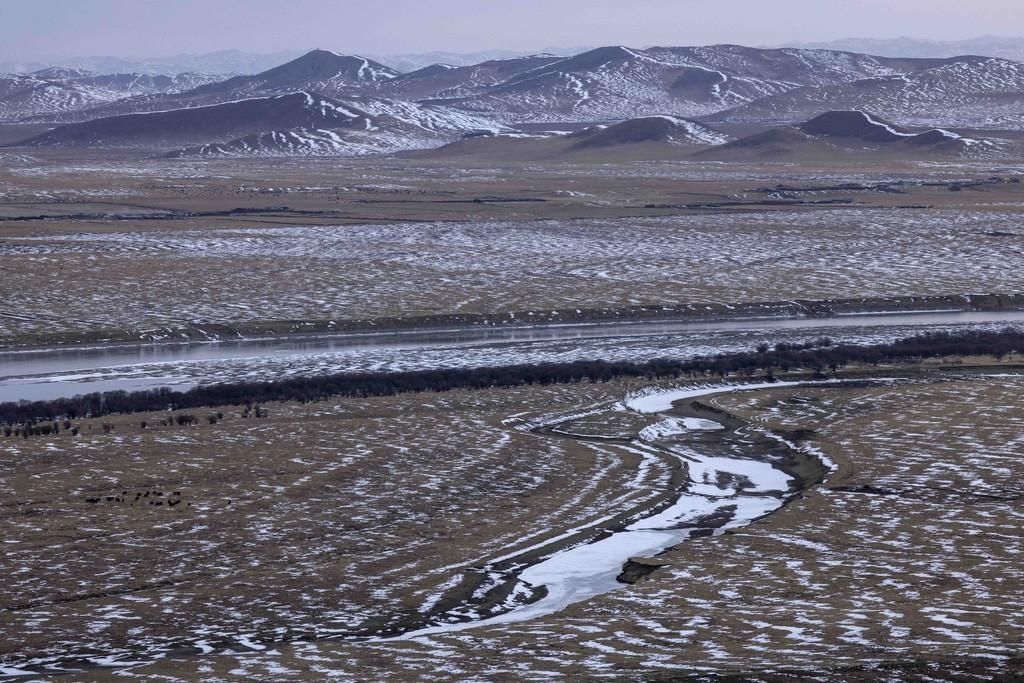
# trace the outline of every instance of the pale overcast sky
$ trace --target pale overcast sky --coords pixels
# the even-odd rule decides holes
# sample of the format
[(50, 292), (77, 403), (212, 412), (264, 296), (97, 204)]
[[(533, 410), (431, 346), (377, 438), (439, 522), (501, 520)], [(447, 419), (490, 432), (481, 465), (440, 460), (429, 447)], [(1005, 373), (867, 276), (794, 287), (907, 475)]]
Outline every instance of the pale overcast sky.
[(155, 57), (232, 48), (261, 53), (317, 47), (344, 52), (394, 54), (441, 50), (459, 52), (494, 49), (535, 50), (550, 46), (607, 45), (689, 45), (728, 42), (752, 45), (821, 41), (849, 37), (891, 38), (901, 36), (945, 40), (990, 34), (1007, 36), (1024, 35), (1024, 0), (358, 0), (0, 0), (0, 60), (23, 60), (65, 56), (106, 55), (122, 57)]

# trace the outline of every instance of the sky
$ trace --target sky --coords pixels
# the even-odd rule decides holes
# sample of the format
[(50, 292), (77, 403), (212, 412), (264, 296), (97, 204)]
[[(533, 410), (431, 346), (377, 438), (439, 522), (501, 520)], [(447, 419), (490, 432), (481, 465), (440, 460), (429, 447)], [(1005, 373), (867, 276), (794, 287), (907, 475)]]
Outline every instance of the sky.
[(634, 46), (730, 43), (761, 45), (825, 41), (850, 37), (891, 38), (903, 36), (937, 40), (955, 40), (985, 35), (1024, 36), (1024, 2), (1020, 0), (275, 0), (0, 0), (0, 60), (26, 60), (78, 56), (155, 57), (229, 49), (260, 53), (316, 47), (349, 53), (404, 54), (436, 51), (467, 52), (498, 50), (530, 51), (544, 48), (620, 44)]

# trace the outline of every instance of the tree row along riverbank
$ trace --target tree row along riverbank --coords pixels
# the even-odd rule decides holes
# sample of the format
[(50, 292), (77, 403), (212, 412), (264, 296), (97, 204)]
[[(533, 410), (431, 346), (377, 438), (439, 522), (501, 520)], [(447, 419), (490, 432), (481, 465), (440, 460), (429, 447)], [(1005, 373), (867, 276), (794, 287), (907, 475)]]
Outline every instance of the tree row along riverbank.
[(128, 413), (290, 401), (309, 402), (336, 396), (362, 397), (395, 395), (401, 393), (603, 381), (630, 377), (650, 379), (763, 376), (771, 380), (777, 371), (805, 370), (821, 376), (852, 364), (918, 363), (930, 359), (964, 356), (991, 356), (999, 359), (1024, 350), (1024, 332), (1008, 329), (1000, 331), (968, 331), (957, 333), (926, 333), (887, 343), (871, 345), (834, 344), (827, 337), (804, 344), (762, 345), (755, 350), (680, 360), (667, 358), (638, 363), (630, 362), (587, 361), (402, 372), (345, 373), (261, 382), (244, 382), (203, 386), (179, 393), (166, 388), (136, 392), (114, 391), (45, 401), (0, 403), (0, 422), (10, 425)]
[[(821, 318), (872, 313), (1013, 311), (1024, 310), (1024, 293), (987, 293), (983, 294), (951, 294), (926, 296), (872, 297), (732, 303), (688, 303), (544, 310), (529, 310), (489, 313), (458, 313), (395, 317), (308, 320), (281, 320), (193, 323), (160, 327), (73, 329), (73, 323), (67, 325), (55, 320), (54, 325), (67, 328), (44, 334), (31, 333), (0, 336), (0, 350), (6, 350), (103, 344), (203, 342), (249, 338), (335, 334), (358, 334), (440, 330), (455, 328), (508, 328), (541, 325), (578, 325), (638, 321), (700, 322), (771, 318), (786, 319)], [(22, 312), (17, 317), (31, 317), (30, 313)]]

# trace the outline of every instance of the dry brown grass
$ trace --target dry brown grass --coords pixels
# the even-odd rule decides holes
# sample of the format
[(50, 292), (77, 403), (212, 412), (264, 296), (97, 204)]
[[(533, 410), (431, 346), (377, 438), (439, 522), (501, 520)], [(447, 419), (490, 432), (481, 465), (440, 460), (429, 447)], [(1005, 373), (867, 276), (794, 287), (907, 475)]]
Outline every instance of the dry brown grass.
[(243, 623), (259, 638), (317, 636), (335, 631), (369, 633), (412, 625), (431, 594), (441, 597), (486, 560), (536, 544), (561, 530), (590, 523), (655, 499), (668, 466), (655, 467), (637, 481), (635, 461), (567, 439), (542, 438), (502, 423), (510, 414), (573, 408), (580, 402), (614, 397), (615, 386), (579, 386), (334, 401), (309, 405), (271, 404), (268, 418), (242, 417), (238, 409), (225, 409), (223, 422), (193, 426), (162, 426), (169, 414), (134, 415), (81, 422), (81, 435), (0, 439), (2, 556), (0, 570), (7, 579), (0, 593), (0, 656), (137, 646), (144, 643), (212, 641)]
[[(799, 196), (812, 200), (850, 198), (851, 206), (688, 210), (645, 206), (765, 199), (753, 190), (781, 183), (801, 186), (900, 179), (941, 182), (995, 172), (984, 164), (941, 167), (862, 166), (830, 169), (655, 163), (470, 167), (413, 160), (318, 160), (267, 162), (171, 162), (133, 158), (120, 152), (73, 159), (53, 152), (38, 163), (14, 164), (0, 171), (0, 187), (8, 200), (0, 209), (7, 216), (223, 210), (288, 206), (292, 212), (215, 218), (17, 221), (0, 223), (0, 300), (8, 304), (0, 317), (2, 343), (135, 338), (193, 324), (262, 324), (268, 329), (292, 329), (282, 321), (362, 320), (388, 317), (613, 308), (632, 306), (1020, 291), (1019, 218), (1024, 184), (998, 184), (950, 192), (947, 186), (907, 186), (905, 194), (835, 190)], [(542, 202), (475, 203), (481, 197), (546, 200)], [(281, 227), (335, 225), (292, 232)], [(894, 208), (908, 205), (933, 207), (911, 210)]]
[[(510, 414), (569, 410), (620, 395), (621, 385), (581, 385), (271, 407), (270, 419), (229, 418), (219, 425), (145, 431), (120, 423), (111, 434), (88, 433), (72, 451), (59, 440), (37, 439), (13, 453), (21, 504), (5, 507), (5, 537), (18, 541), (6, 558), (7, 602), (26, 594), (43, 601), (37, 608), (3, 613), (5, 632), (26, 635), (15, 651), (162, 637), (252, 623), (255, 634), (297, 623), (383, 625), (416, 605), (460, 568), (502, 552), (511, 540), (573, 525), (652, 494), (626, 485), (635, 463), (611, 460), (573, 440), (534, 437), (502, 422)], [(710, 403), (748, 421), (754, 430), (814, 429), (813, 446), (837, 465), (825, 483), (769, 518), (724, 536), (689, 541), (663, 557), (670, 565), (641, 582), (538, 620), (409, 642), (347, 644), (331, 640), (277, 645), (265, 652), (165, 660), (131, 671), (130, 676), (166, 676), (165, 680), (498, 680), (662, 676), (699, 672), (803, 670), (840, 681), (876, 664), (911, 671), (963, 669), (988, 676), (1019, 650), (1023, 626), (1018, 558), (1023, 548), (1020, 377), (947, 376), (874, 386), (786, 388), (716, 396)], [(122, 487), (179, 487), (192, 508), (154, 510), (82, 503), (80, 495)], [(627, 434), (639, 425), (613, 412), (611, 422), (588, 416), (565, 426), (588, 433)], [(119, 680), (117, 673), (91, 672), (81, 680)], [(122, 595), (90, 595), (117, 585), (130, 586)], [(62, 558), (57, 574), (42, 567), (54, 555)], [(179, 575), (179, 585), (143, 585)]]

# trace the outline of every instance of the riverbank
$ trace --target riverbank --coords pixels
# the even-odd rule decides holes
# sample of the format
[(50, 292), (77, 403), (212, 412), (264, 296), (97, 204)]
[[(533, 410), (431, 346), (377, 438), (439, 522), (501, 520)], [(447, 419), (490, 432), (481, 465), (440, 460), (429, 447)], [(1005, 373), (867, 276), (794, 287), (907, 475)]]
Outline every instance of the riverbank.
[(450, 367), (404, 372), (347, 372), (283, 378), (270, 381), (240, 381), (206, 385), (175, 392), (166, 387), (130, 392), (114, 391), (67, 395), (49, 400), (27, 401), (22, 400), (0, 403), (0, 419), (10, 425), (20, 426), (23, 437), (36, 422), (172, 409), (189, 409), (283, 401), (313, 402), (336, 396), (384, 396), (394, 394), (581, 382), (602, 382), (625, 377), (652, 379), (721, 377), (748, 378), (760, 373), (773, 382), (776, 371), (805, 370), (821, 377), (852, 364), (904, 363), (976, 355), (1004, 358), (1024, 349), (1024, 332), (1010, 327), (997, 330), (964, 330), (929, 332), (873, 344), (834, 343), (828, 336), (797, 344), (762, 344), (755, 349), (678, 358), (658, 357), (642, 362), (589, 360), (476, 367)]
[(230, 324), (197, 322), (187, 326), (155, 329), (129, 328), (31, 333), (0, 338), (0, 353), (19, 350), (34, 351), (61, 348), (110, 348), (240, 341), (298, 340), (328, 336), (467, 332), (485, 330), (527, 330), (539, 328), (610, 325), (633, 322), (668, 323), (703, 323), (732, 321), (825, 319), (852, 316), (963, 312), (1007, 312), (1024, 310), (1024, 293), (989, 293), (906, 297), (876, 297), (711, 304), (700, 303), (612, 308), (581, 308), (550, 310), (530, 310), (488, 314), (442, 314), (423, 316), (344, 319), (247, 321)]

